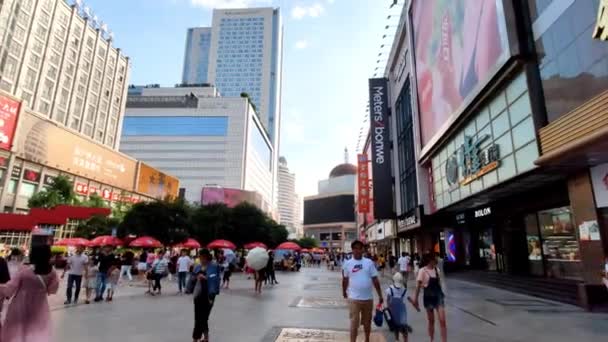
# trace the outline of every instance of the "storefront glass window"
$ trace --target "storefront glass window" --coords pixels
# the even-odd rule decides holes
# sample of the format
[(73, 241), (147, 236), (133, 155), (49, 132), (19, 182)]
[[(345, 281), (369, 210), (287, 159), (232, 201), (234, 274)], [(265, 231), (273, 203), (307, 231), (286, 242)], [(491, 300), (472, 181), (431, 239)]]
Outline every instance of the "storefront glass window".
[(563, 207), (538, 212), (538, 218), (542, 242), (542, 251), (545, 257), (546, 273), (548, 277), (558, 278), (581, 279), (581, 269), (579, 245), (577, 239), (572, 214), (569, 207)]
[(27, 183), (23, 182), (21, 186), (19, 191), (19, 195), (22, 196), (29, 198), (32, 197), (35, 192), (36, 188), (36, 186), (35, 184)]
[(18, 180), (11, 179), (9, 182), (8, 186), (7, 191), (9, 194), (15, 194)]
[(528, 249), (529, 271), (530, 275), (545, 276), (544, 272), (543, 259), (540, 236), (537, 214), (530, 214), (525, 217), (525, 221), (527, 237)]

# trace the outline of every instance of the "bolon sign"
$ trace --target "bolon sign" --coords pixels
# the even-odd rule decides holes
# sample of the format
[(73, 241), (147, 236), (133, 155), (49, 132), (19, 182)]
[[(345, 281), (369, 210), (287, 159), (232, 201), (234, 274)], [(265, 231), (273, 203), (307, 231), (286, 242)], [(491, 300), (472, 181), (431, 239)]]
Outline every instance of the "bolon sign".
[(388, 80), (385, 78), (375, 78), (369, 80), (370, 112), (370, 125), (372, 161), (373, 167), (372, 171), (373, 187), (374, 209), (374, 215), (376, 219), (391, 219), (395, 217), (393, 206), (392, 180), (390, 154), (389, 131), (389, 119), (388, 96), (387, 92), (388, 88)]

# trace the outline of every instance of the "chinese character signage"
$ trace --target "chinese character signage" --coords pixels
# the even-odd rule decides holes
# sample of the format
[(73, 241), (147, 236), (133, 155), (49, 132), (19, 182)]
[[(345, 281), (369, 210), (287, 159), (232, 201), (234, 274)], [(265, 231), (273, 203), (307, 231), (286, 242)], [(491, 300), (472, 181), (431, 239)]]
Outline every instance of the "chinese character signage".
[(20, 102), (12, 99), (8, 97), (0, 95), (0, 149), (11, 150), (15, 133), (17, 121), (19, 113), (20, 106)]
[(358, 206), (358, 213), (368, 213), (370, 209), (370, 203), (369, 172), (368, 168), (369, 166), (369, 162), (366, 154), (358, 154), (357, 179), (358, 185), (357, 183), (358, 194), (357, 198)]
[(369, 79), (370, 122), (371, 146), (372, 163), (373, 167), (372, 171), (374, 208), (374, 215), (376, 219), (391, 219), (395, 217), (393, 205), (393, 185), (391, 169), (390, 152), (389, 129), (390, 123), (389, 119), (388, 96), (388, 80), (384, 78)]
[(47, 186), (52, 186), (54, 184), (55, 178), (54, 176), (50, 175), (45, 175), (43, 179), (43, 184)]
[(179, 180), (141, 162), (139, 164), (139, 173), (137, 185), (137, 191), (151, 196), (158, 199), (164, 199), (167, 197), (172, 198), (176, 198), (179, 190)]
[(477, 138), (469, 136), (465, 136), (463, 145), (452, 155), (448, 157), (445, 168), (446, 179), (450, 187), (457, 187), (460, 185), (466, 185), (470, 183), (491, 171), (495, 170), (499, 165), (499, 148), (497, 144), (493, 144), (483, 149), (480, 147), (483, 142), (489, 138), (488, 134)]
[(77, 182), (75, 185), (75, 192), (82, 195), (88, 195), (89, 193), (89, 188), (87, 184)]
[(106, 147), (61, 128), (55, 124), (26, 111), (22, 111), (20, 122), (20, 133), (15, 141), (18, 156), (47, 166), (127, 190), (133, 190), (135, 181), (136, 161)]

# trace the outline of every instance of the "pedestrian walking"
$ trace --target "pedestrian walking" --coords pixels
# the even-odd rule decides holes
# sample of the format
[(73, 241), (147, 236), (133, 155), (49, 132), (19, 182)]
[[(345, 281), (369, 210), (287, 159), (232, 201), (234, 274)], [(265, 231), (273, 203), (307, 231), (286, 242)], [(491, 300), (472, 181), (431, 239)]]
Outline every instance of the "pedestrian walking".
[(266, 268), (267, 275), (267, 279), (269, 280), (271, 285), (279, 284), (277, 280), (276, 281), (276, 276), (274, 264), (274, 254), (271, 250), (269, 253), (268, 251), (268, 256), (269, 256)]
[[(391, 272), (394, 271), (395, 267), (397, 263), (397, 258), (391, 253), (393, 252), (389, 252), (388, 258), (388, 262), (390, 269)], [(406, 279), (407, 281), (407, 278)]]
[[(407, 322), (407, 307), (405, 302), (407, 291), (407, 280), (403, 278), (402, 272), (396, 272), (393, 276), (393, 284), (387, 288), (385, 292), (387, 299), (387, 307), (390, 313), (391, 322), (387, 322), (391, 330), (395, 335), (395, 340), (399, 341), (400, 336), (403, 336), (403, 341), (408, 342), (408, 335), (413, 331)], [(411, 298), (406, 297), (412, 304), (413, 302)]]
[(119, 269), (118, 265), (113, 265), (110, 269), (108, 273), (108, 279), (107, 283), (108, 287), (106, 298), (106, 302), (111, 302), (115, 293), (117, 290), (119, 281), (121, 277), (121, 269)]
[(15, 277), (19, 270), (22, 265), (24, 256), (22, 251), (18, 248), (13, 248), (7, 260), (8, 264), (9, 274), (11, 278)]
[(141, 281), (143, 281), (146, 275), (148, 268), (147, 260), (148, 256), (148, 252), (144, 249), (139, 256), (137, 267), (139, 279)]
[(133, 267), (134, 261), (134, 256), (133, 252), (129, 251), (126, 251), (123, 255), (121, 259), (121, 264), (119, 280), (120, 280), (121, 282), (125, 275), (126, 275), (129, 280), (129, 281), (133, 281), (131, 271)]
[(408, 273), (410, 262), (411, 261), (409, 256), (407, 252), (402, 252), (401, 256), (398, 260), (397, 262), (399, 266), (399, 270), (400, 271), (403, 277), (407, 282), (408, 277)]
[(350, 323), (350, 338), (351, 342), (356, 342), (358, 333), (359, 326), (363, 324), (366, 342), (370, 341), (372, 315), (374, 306), (373, 299), (373, 288), (375, 288), (379, 298), (379, 305), (383, 304), (383, 295), (378, 278), (378, 272), (372, 260), (363, 257), (364, 244), (357, 240), (351, 244), (353, 258), (345, 262), (342, 270), (343, 278), (342, 283), (343, 297), (349, 301)]
[(150, 272), (152, 275), (152, 279), (154, 283), (152, 290), (151, 295), (161, 295), (161, 291), (162, 289), (161, 284), (161, 280), (168, 275), (168, 260), (164, 257), (164, 253), (162, 250), (158, 252), (158, 257), (154, 262), (151, 268)]
[(215, 301), (215, 297), (220, 293), (220, 270), (218, 265), (212, 259), (211, 254), (208, 249), (204, 249), (199, 252), (200, 258), (200, 264), (195, 271), (195, 275), (197, 279), (193, 295), (194, 307), (194, 326), (192, 336), (194, 342), (202, 341), (206, 342), (209, 341), (209, 317)]
[(103, 301), (103, 296), (105, 292), (107, 285), (107, 280), (109, 273), (110, 269), (115, 263), (115, 257), (112, 253), (112, 247), (106, 245), (102, 250), (101, 254), (98, 259), (99, 259), (98, 264), (99, 268), (97, 273), (96, 286), (97, 284), (95, 302), (99, 302)]
[(84, 275), (85, 279), (85, 292), (86, 298), (85, 303), (90, 304), (91, 298), (96, 291), (97, 287), (97, 274), (99, 269), (96, 263), (94, 258), (90, 258), (86, 267)]
[(444, 299), (445, 297), (445, 287), (443, 284), (443, 278), (437, 266), (437, 259), (432, 253), (424, 254), (423, 261), (424, 267), (419, 270), (417, 277), (417, 285), (414, 300), (414, 306), (419, 307), (418, 301), (421, 290), (423, 291), (423, 303), (427, 313), (428, 327), (428, 333), (431, 341), (434, 341), (434, 332), (435, 312), (439, 321), (441, 340), (443, 342), (447, 342), (447, 328)]
[(187, 250), (183, 249), (181, 252), (181, 255), (177, 261), (178, 277), (178, 284), (179, 294), (181, 294), (185, 291), (187, 283), (188, 274), (193, 263), (191, 259), (188, 255)]
[(22, 266), (14, 277), (7, 283), (0, 286), (0, 298), (12, 298), (7, 310), (5, 322), (0, 340), (4, 342), (36, 342), (51, 341), (51, 325), (50, 310), (47, 297), (58, 292), (59, 280), (51, 264), (51, 251), (49, 245), (33, 246), (30, 256), (30, 262), (34, 267)]
[[(0, 257), (0, 284), (6, 284), (9, 280), (10, 282), (10, 271), (9, 273), (8, 263), (4, 258)], [(5, 297), (0, 297), (0, 317), (2, 314)], [(0, 339), (1, 337), (1, 323), (0, 325)]]
[[(67, 271), (68, 275), (66, 294), (66, 300), (63, 304), (68, 305), (72, 303), (77, 304), (82, 284), (82, 280), (85, 268), (88, 263), (88, 257), (83, 253), (84, 249), (82, 247), (78, 247), (75, 254), (69, 257), (67, 261), (67, 264), (61, 276), (63, 280)], [(74, 297), (72, 297), (73, 288), (75, 285)]]

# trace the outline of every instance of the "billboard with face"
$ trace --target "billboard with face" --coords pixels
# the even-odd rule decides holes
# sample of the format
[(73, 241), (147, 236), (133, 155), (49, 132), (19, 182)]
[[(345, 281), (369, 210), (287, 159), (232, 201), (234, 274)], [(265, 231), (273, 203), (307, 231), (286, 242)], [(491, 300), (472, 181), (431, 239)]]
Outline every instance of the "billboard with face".
[(412, 22), (415, 51), (416, 75), (418, 92), (421, 139), (422, 146), (433, 144), (447, 129), (464, 108), (486, 84), (506, 61), (510, 54), (506, 30), (502, 0), (416, 0), (412, 6)]
[(0, 95), (0, 149), (10, 150), (12, 146), (14, 135), (20, 107), (20, 102), (12, 99), (6, 96)]

